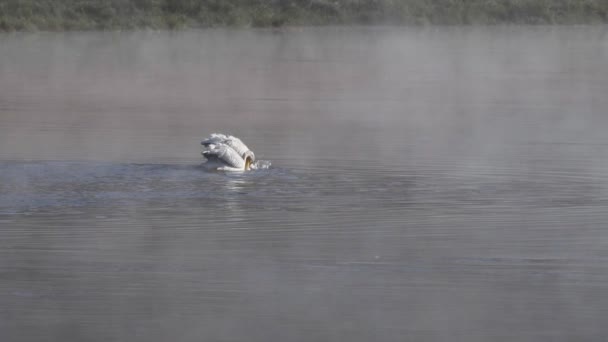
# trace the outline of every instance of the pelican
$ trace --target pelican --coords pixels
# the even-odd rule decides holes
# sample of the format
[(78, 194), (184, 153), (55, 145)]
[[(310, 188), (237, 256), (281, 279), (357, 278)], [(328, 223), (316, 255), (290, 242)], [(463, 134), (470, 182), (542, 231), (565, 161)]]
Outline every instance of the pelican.
[(206, 168), (224, 171), (241, 171), (250, 170), (252, 164), (255, 160), (255, 155), (240, 139), (233, 136), (215, 133), (200, 143), (207, 148), (201, 153), (208, 161), (203, 164)]

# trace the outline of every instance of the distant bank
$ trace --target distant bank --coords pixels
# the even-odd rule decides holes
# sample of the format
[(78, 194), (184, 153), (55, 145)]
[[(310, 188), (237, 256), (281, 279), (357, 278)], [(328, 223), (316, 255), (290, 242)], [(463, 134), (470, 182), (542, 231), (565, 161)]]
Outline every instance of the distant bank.
[(215, 27), (219, 26), (242, 27), (274, 27), (294, 25), (388, 24), (405, 25), (435, 24), (442, 25), (495, 24), (577, 24), (608, 23), (608, 0), (264, 0), (0, 0), (0, 31), (23, 31), (48, 30), (52, 31), (75, 30), (106, 30), (143, 28), (164, 29), (175, 29), (191, 27)]

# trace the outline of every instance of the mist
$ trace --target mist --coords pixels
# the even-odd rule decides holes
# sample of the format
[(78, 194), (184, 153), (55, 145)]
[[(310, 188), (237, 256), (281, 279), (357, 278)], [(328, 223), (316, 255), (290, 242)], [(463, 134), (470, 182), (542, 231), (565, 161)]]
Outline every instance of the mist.
[[(27, 33), (0, 35), (0, 299), (0, 340), (259, 341), (384, 341), (593, 340), (606, 334), (607, 243), (608, 107), (608, 33), (606, 26), (502, 26), (498, 27), (342, 27), (113, 32)], [(201, 169), (200, 140), (214, 132), (230, 133), (244, 140), (259, 158), (273, 162), (270, 169), (238, 174), (209, 173)]]

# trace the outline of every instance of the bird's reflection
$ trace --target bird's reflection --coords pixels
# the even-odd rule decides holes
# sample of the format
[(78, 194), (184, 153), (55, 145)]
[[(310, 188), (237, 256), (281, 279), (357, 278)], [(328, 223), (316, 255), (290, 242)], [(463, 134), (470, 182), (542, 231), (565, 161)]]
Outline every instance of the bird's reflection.
[(246, 174), (225, 174), (223, 177), (223, 181), (219, 183), (218, 193), (223, 194), (223, 198), (222, 209), (225, 209), (225, 219), (232, 221), (244, 221), (246, 218), (246, 208), (247, 196), (256, 183)]

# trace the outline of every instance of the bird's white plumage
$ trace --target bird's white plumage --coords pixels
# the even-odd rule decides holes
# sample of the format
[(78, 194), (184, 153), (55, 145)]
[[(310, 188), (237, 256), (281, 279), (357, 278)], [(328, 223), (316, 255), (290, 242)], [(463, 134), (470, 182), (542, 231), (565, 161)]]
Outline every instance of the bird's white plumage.
[(214, 133), (207, 139), (202, 141), (201, 144), (205, 146), (209, 146), (210, 147), (214, 145), (226, 145), (230, 147), (236, 151), (240, 156), (244, 156), (245, 153), (250, 150), (239, 138), (229, 135), (218, 133)]
[(239, 139), (233, 136), (215, 133), (200, 143), (207, 148), (201, 153), (208, 161), (202, 165), (209, 169), (225, 171), (244, 171), (250, 168), (251, 163), (255, 161), (255, 157), (252, 151)]

